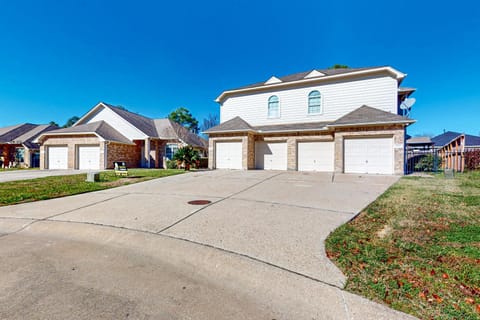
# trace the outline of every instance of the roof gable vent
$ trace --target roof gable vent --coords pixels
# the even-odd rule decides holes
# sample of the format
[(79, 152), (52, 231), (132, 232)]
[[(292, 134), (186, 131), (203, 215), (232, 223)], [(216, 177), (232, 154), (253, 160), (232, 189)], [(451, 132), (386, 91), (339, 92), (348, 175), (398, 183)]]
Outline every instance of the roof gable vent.
[(312, 70), (311, 72), (304, 77), (304, 79), (312, 78), (316, 77), (320, 77), (325, 76), (325, 74), (320, 72), (316, 70)]
[(283, 82), (281, 80), (274, 76), (273, 76), (265, 82), (265, 85), (279, 83)]

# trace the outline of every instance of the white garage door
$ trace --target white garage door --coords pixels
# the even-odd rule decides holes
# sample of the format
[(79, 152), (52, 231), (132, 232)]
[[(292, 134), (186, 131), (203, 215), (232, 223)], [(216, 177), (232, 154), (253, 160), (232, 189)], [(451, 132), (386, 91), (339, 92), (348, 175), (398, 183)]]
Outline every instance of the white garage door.
[(100, 150), (99, 146), (79, 146), (78, 149), (78, 157), (79, 169), (82, 170), (96, 170), (100, 169)]
[(216, 142), (216, 169), (242, 169), (242, 142)]
[(317, 171), (334, 172), (334, 142), (299, 142), (297, 146), (297, 150), (298, 168), (299, 171)]
[(287, 170), (287, 144), (284, 142), (255, 142), (255, 163), (257, 169), (272, 170)]
[(393, 138), (367, 138), (363, 139), (344, 139), (344, 157), (345, 167), (344, 169), (346, 173), (358, 173), (381, 174), (393, 174)]
[(68, 169), (68, 147), (51, 146), (49, 147), (48, 148), (48, 169)]

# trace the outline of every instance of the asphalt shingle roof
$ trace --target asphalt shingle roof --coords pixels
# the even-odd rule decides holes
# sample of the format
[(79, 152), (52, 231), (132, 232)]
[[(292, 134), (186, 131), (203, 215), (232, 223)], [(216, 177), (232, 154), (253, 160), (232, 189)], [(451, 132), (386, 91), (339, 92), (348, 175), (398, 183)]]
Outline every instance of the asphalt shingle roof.
[[(276, 77), (280, 80), (285, 83), (290, 82), (301, 80), (305, 78), (309, 74), (313, 71), (317, 71), (325, 75), (325, 76), (329, 76), (341, 74), (345, 74), (358, 71), (374, 69), (381, 67), (379, 66), (375, 67), (371, 67), (351, 68), (326, 69), (317, 69), (301, 72), (280, 77)], [(265, 85), (265, 81), (262, 82), (259, 82), (252, 84), (239, 87), (227, 90), (227, 91), (243, 89), (258, 87), (265, 86), (269, 85)], [(319, 76), (320, 79), (323, 76)]]
[(157, 119), (153, 120), (155, 127), (156, 127), (157, 137), (168, 140), (175, 140), (179, 139), (191, 146), (200, 147), (204, 148), (208, 147), (208, 142), (179, 124), (167, 118), (162, 119)]
[(106, 105), (113, 111), (129, 122), (148, 136), (153, 137), (157, 136), (155, 125), (153, 119), (145, 117), (139, 114), (134, 113), (112, 105), (102, 102), (102, 104)]
[(365, 105), (349, 113), (333, 122), (329, 126), (333, 127), (338, 126), (345, 126), (367, 124), (399, 123), (411, 123), (415, 122), (414, 120), (395, 114), (378, 109), (374, 108)]
[(205, 133), (209, 134), (213, 133), (232, 132), (242, 132), (251, 131), (260, 133), (273, 132), (321, 130), (329, 129), (327, 127), (343, 126), (369, 124), (381, 124), (404, 123), (413, 123), (415, 120), (410, 119), (374, 108), (366, 106), (362, 106), (337, 120), (333, 122), (328, 122), (322, 121), (316, 122), (300, 123), (282, 124), (270, 125), (252, 126), (244, 120), (238, 116), (209, 129)]
[(49, 131), (46, 135), (56, 135), (82, 133), (93, 133), (97, 134), (105, 140), (108, 141), (117, 142), (127, 144), (133, 144), (133, 142), (131, 141), (116, 130), (103, 120), (99, 121), (61, 129)]
[(254, 128), (244, 120), (241, 117), (237, 116), (214, 127), (210, 128), (204, 132), (206, 133), (221, 132), (226, 132), (233, 131), (237, 132), (244, 131), (254, 131)]
[(29, 123), (25, 123), (19, 125), (7, 127), (8, 128), (3, 128), (3, 133), (0, 137), (0, 143), (9, 143), (13, 141), (17, 140), (17, 138), (34, 129), (39, 125), (37, 125)]

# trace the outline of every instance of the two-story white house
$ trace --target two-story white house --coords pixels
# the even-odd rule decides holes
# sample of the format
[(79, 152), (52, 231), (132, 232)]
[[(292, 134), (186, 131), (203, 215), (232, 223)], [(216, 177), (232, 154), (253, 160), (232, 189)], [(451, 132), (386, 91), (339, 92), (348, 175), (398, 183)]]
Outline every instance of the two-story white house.
[(406, 74), (388, 66), (382, 67), (315, 70), (282, 77), (273, 76), (264, 82), (225, 91), (215, 100), (220, 104), (220, 124), (206, 131), (209, 136), (209, 167), (221, 169), (251, 169), (317, 171), (354, 173), (393, 174), (404, 174), (405, 127), (415, 121), (399, 115), (399, 104), (416, 89), (399, 87)]

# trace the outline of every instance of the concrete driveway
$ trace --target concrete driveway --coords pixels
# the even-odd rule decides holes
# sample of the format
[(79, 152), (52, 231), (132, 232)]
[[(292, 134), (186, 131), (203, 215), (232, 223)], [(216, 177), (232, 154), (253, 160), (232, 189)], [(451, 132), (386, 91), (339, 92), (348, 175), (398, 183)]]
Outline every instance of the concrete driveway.
[(0, 171), (0, 183), (2, 182), (22, 180), (26, 180), (46, 177), (51, 176), (69, 175), (78, 174), (89, 172), (89, 170), (49, 170), (29, 169), (21, 170), (14, 170)]
[[(344, 291), (345, 276), (325, 257), (323, 241), (332, 230), (350, 219), (396, 181), (397, 177), (381, 176), (337, 175), (313, 173), (258, 171), (211, 171), (175, 176), (98, 192), (40, 202), (0, 208), (0, 254), (2, 258), (0, 262), (0, 318), (64, 318), (67, 314), (70, 319), (98, 318), (230, 319), (402, 319), (408, 316)], [(199, 199), (210, 200), (210, 205), (193, 206), (186, 202)]]

